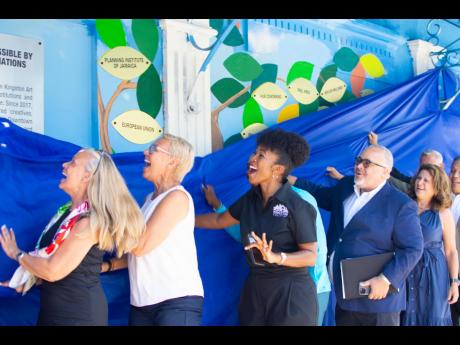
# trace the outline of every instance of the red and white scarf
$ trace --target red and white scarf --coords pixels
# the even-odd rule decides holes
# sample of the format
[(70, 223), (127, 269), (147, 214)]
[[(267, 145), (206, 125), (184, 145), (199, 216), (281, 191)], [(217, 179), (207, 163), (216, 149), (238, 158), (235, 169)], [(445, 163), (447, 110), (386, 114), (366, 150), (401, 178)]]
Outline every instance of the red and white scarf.
[[(41, 239), (48, 230), (57, 222), (64, 212), (66, 212), (70, 206), (70, 202), (59, 208), (57, 213), (53, 217), (43, 231), (37, 243), (36, 250), (29, 252), (30, 255), (45, 258), (47, 258), (55, 253), (56, 251), (62, 244), (68, 236), (76, 223), (78, 221), (82, 214), (89, 212), (89, 203), (85, 201), (70, 212), (61, 224), (54, 236), (51, 244), (43, 248), (38, 248)], [(37, 277), (32, 274), (20, 265), (16, 270), (9, 282), (9, 287), (16, 288), (24, 284), (23, 295), (35, 284)]]

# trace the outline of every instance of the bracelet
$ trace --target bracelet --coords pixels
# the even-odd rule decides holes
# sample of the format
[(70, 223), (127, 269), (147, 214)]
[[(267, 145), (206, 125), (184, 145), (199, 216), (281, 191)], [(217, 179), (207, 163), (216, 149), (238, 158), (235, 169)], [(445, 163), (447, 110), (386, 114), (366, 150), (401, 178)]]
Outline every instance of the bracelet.
[(286, 260), (287, 259), (287, 255), (283, 252), (280, 252), (281, 259), (279, 263), (277, 264), (279, 265), (283, 265), (283, 264)]
[(19, 262), (19, 261), (26, 253), (24, 251), (20, 251), (16, 254), (15, 259), (15, 260)]
[(111, 259), (107, 260), (109, 261), (103, 261), (106, 262), (108, 265), (108, 270), (105, 272), (109, 272), (112, 271), (112, 265), (113, 267)]
[(450, 278), (450, 284), (455, 283), (460, 284), (460, 280), (457, 278)]

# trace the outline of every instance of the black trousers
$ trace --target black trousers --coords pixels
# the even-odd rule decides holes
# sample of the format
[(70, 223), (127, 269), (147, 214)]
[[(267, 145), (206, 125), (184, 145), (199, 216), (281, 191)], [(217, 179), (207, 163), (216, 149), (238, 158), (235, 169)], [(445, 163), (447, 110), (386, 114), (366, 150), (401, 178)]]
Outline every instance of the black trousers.
[(400, 326), (400, 312), (388, 313), (364, 313), (344, 310), (340, 308), (337, 303), (335, 313), (336, 325), (339, 326)]
[[(450, 305), (451, 310), (451, 314), (453, 325), (454, 326), (459, 326), (460, 310), (460, 300), (455, 303)], [(459, 288), (459, 293), (460, 291), (460, 286)]]
[(203, 301), (203, 297), (199, 296), (186, 296), (168, 300), (152, 305), (140, 307), (136, 307), (131, 305), (129, 319), (129, 326), (199, 326), (201, 323)]
[(239, 307), (240, 324), (244, 326), (262, 326), (266, 325), (281, 326), (315, 326), (317, 322), (318, 306), (316, 292), (316, 287), (307, 270), (291, 272), (287, 271), (263, 273), (250, 272), (242, 291)]

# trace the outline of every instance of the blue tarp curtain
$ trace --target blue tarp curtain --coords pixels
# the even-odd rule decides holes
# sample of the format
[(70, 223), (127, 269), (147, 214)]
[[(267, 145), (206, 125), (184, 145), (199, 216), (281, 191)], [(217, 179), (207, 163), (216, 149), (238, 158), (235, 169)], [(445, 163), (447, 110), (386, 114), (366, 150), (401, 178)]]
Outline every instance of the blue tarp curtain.
[[(441, 111), (438, 92), (438, 78), (443, 70), (437, 69), (425, 73), (398, 86), (389, 88), (360, 99), (291, 120), (274, 126), (298, 133), (307, 139), (311, 147), (311, 158), (305, 165), (296, 169), (293, 174), (330, 186), (335, 182), (325, 175), (325, 166), (332, 165), (345, 174), (352, 174), (354, 157), (367, 145), (367, 133), (372, 130), (379, 134), (379, 142), (389, 148), (395, 156), (395, 164), (403, 173), (414, 174), (420, 153), (430, 147), (443, 153), (448, 168), (453, 157), (459, 154), (460, 101), (456, 100), (446, 111)], [(57, 187), (62, 176), (62, 163), (68, 160), (79, 150), (78, 146), (24, 130), (5, 119), (0, 119), (0, 223), (13, 227), (20, 247), (25, 250), (31, 250), (43, 228), (59, 206), (67, 201), (67, 195)], [(240, 291), (248, 271), (241, 246), (223, 231), (195, 230), (200, 272), (205, 290), (203, 325), (238, 325), (237, 308)], [(196, 158), (194, 167), (183, 183), (193, 196), (197, 213), (211, 212), (204, 199), (200, 187), (203, 182), (213, 185), (218, 195), (226, 205), (230, 205), (249, 188), (245, 175), (248, 156), (254, 151), (256, 137), (253, 136), (212, 154)], [(19, 296), (11, 289), (0, 287), (0, 325), (35, 325), (39, 306), (39, 287), (35, 287), (26, 296)], [(126, 270), (101, 275), (102, 281), (109, 303), (110, 325), (127, 325), (129, 305), (129, 284)], [(143, 152), (113, 154), (114, 159), (136, 200), (142, 204), (146, 194), (152, 190), (152, 186), (142, 179)], [(7, 280), (18, 264), (0, 252), (0, 281)], [(451, 95), (456, 90), (455, 79), (448, 76), (443, 78)], [(326, 227), (328, 222), (328, 213), (322, 211)]]

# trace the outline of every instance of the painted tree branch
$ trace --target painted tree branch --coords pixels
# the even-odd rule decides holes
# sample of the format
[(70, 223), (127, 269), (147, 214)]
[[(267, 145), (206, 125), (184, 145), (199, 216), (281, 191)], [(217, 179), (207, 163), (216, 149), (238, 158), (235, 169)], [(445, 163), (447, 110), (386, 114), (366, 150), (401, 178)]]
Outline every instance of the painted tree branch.
[(215, 152), (223, 147), (223, 137), (219, 127), (218, 120), (220, 112), (226, 108), (238, 98), (250, 89), (250, 85), (246, 87), (223, 103), (211, 112), (211, 124), (212, 146), (212, 151)]
[(120, 83), (112, 96), (109, 101), (105, 110), (103, 114), (102, 124), (103, 136), (104, 140), (101, 140), (103, 144), (103, 150), (111, 154), (112, 150), (108, 134), (108, 120), (110, 111), (116, 99), (121, 93), (124, 89), (133, 89), (137, 87), (137, 83), (133, 83), (129, 81), (125, 80)]
[(98, 95), (98, 112), (99, 136), (101, 143), (102, 146), (104, 150), (107, 146), (107, 144), (105, 140), (104, 132), (102, 124), (103, 122), (103, 118), (105, 110), (104, 106), (100, 89), (100, 84), (98, 79), (97, 89)]

